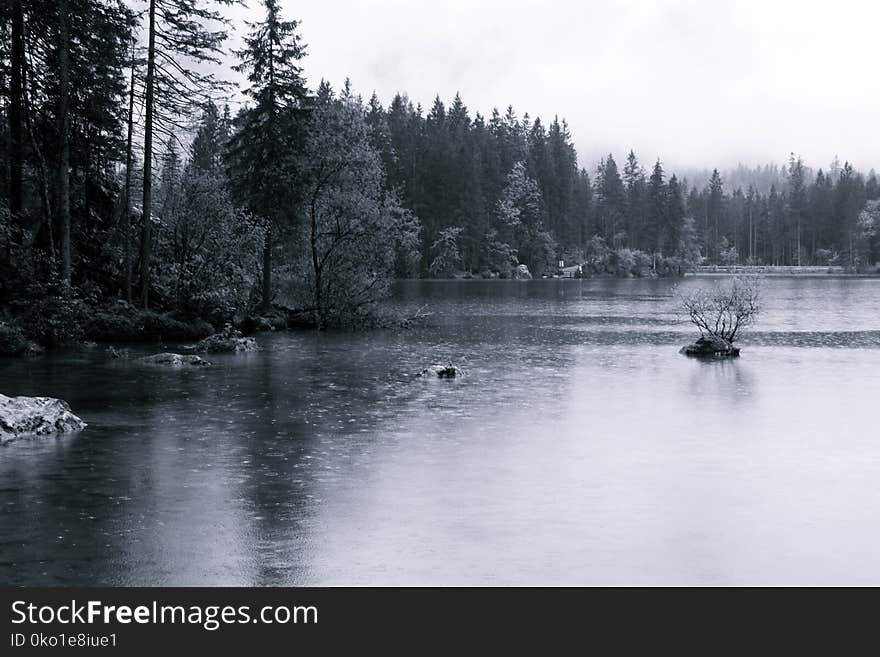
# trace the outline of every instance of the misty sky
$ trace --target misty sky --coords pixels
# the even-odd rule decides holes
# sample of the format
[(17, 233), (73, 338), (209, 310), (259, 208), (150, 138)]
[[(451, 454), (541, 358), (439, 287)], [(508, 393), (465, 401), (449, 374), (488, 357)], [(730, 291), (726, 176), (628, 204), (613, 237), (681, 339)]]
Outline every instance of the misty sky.
[[(880, 53), (876, 44), (880, 28), (880, 3), (863, 0), (828, 2), (781, 0), (588, 0), (556, 2), (529, 0), (313, 0), (306, 2), (281, 0), (286, 17), (299, 19), (309, 53), (304, 67), (313, 88), (323, 76), (338, 87), (347, 75), (365, 98), (375, 89), (384, 105), (400, 90), (428, 109), (436, 93), (447, 102), (458, 90), (472, 113), (513, 104), (519, 115), (526, 111), (549, 120), (555, 113), (568, 120), (582, 164), (591, 170), (600, 155), (609, 151), (620, 157), (633, 147), (645, 165), (660, 156), (669, 168), (783, 162), (791, 151), (799, 152), (812, 167), (825, 167), (835, 154), (864, 170), (880, 166)], [(257, 0), (248, 0), (249, 9), (237, 8), (237, 15), (253, 20), (263, 12)]]

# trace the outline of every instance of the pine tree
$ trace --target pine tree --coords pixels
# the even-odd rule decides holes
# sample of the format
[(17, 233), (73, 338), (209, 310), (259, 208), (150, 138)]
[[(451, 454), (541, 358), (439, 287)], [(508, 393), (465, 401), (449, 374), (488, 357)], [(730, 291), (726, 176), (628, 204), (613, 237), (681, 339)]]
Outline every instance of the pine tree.
[(666, 196), (666, 204), (664, 212), (664, 228), (661, 232), (660, 251), (664, 253), (674, 253), (682, 237), (683, 225), (686, 214), (685, 202), (681, 185), (679, 183), (677, 176), (673, 174), (668, 181)]
[[(47, 249), (50, 271), (60, 274), (62, 294), (70, 295), (74, 265), (74, 240), (97, 254), (98, 249), (87, 234), (105, 228), (97, 222), (109, 223), (95, 205), (114, 206), (115, 178), (111, 165), (119, 158), (122, 145), (120, 108), (125, 88), (124, 68), (126, 47), (131, 35), (132, 13), (120, 2), (98, 2), (94, 0), (65, 0), (61, 4), (33, 0), (21, 4), (22, 18), (27, 37), (22, 45), (25, 55), (21, 63), (20, 79), (12, 85), (20, 83), (22, 121), (28, 147), (22, 154), (35, 165), (37, 176), (39, 219), (30, 226), (29, 239), (23, 248)], [(60, 272), (56, 272), (56, 226), (60, 233)], [(23, 228), (22, 216), (13, 228)], [(17, 159), (13, 143), (13, 162)], [(14, 94), (11, 109), (15, 109)]]
[(756, 232), (757, 202), (758, 198), (754, 186), (750, 185), (745, 198), (745, 211), (747, 219), (747, 227), (746, 231), (747, 247), (745, 251), (747, 260), (747, 264), (754, 264), (756, 255)]
[(123, 216), (121, 233), (123, 242), (124, 264), (124, 272), (126, 299), (129, 304), (133, 301), (133, 267), (131, 226), (132, 212), (132, 172), (134, 161), (134, 114), (137, 68), (136, 51), (134, 34), (131, 38), (129, 63), (130, 71), (130, 80), (126, 126), (125, 177), (123, 191)]
[(865, 188), (865, 195), (868, 200), (875, 200), (880, 198), (880, 182), (873, 168), (869, 173)]
[(641, 235), (645, 222), (645, 174), (633, 150), (630, 150), (624, 167), (623, 180), (626, 191), (626, 228), (629, 238), (629, 243), (639, 247)]
[(190, 164), (195, 170), (205, 173), (220, 173), (223, 167), (223, 160), (229, 136), (229, 126), (223, 119), (217, 106), (213, 101), (209, 101), (202, 112), (200, 122), (190, 147)]
[(549, 128), (546, 145), (547, 159), (547, 171), (544, 178), (538, 177), (547, 204), (548, 218), (548, 227), (560, 242), (566, 245), (577, 244), (580, 240), (579, 230), (573, 211), (575, 188), (578, 174), (577, 157), (566, 122), (555, 117)]
[(665, 182), (665, 175), (659, 158), (655, 164), (648, 182), (647, 191), (647, 217), (644, 246), (646, 251), (650, 253), (662, 252), (662, 247), (667, 220), (666, 215), (668, 202), (667, 193), (667, 186)]
[(706, 207), (706, 224), (705, 235), (709, 235), (709, 227), (711, 227), (711, 242), (707, 242), (706, 251), (708, 257), (718, 257), (718, 246), (720, 237), (719, 226), (722, 220), (723, 206), (723, 183), (717, 168), (713, 170), (709, 183), (709, 195)]
[(604, 237), (612, 242), (615, 248), (621, 246), (627, 236), (619, 232), (625, 211), (625, 190), (614, 157), (610, 154), (598, 165), (595, 187), (599, 227)]
[(796, 235), (795, 255), (792, 264), (801, 265), (802, 248), (801, 241), (802, 224), (805, 217), (807, 201), (806, 174), (802, 159), (791, 153), (787, 170), (787, 180), (786, 195), (789, 226), (794, 226)]
[(237, 118), (237, 129), (232, 138), (229, 159), (230, 178), (237, 198), (266, 223), (262, 279), (262, 309), (268, 311), (272, 298), (272, 270), (274, 235), (286, 224), (292, 222), (291, 209), (296, 205), (291, 183), (295, 176), (295, 156), (300, 152), (303, 135), (302, 126), (307, 108), (307, 90), (300, 63), (306, 53), (297, 30), (299, 21), (282, 19), (277, 0), (264, 0), (266, 13), (262, 22), (249, 24), (251, 30), (245, 41), (245, 48), (236, 53), (241, 62), (235, 69), (246, 73), (250, 86), (246, 92), (255, 105), (245, 109)]

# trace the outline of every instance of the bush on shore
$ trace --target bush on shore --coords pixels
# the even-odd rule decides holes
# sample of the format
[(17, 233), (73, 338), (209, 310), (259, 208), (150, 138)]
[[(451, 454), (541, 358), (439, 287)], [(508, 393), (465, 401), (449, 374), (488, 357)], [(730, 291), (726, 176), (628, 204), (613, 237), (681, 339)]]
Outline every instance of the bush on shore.
[(83, 332), (86, 339), (98, 342), (183, 341), (199, 340), (214, 333), (214, 328), (210, 323), (199, 319), (184, 321), (175, 318), (169, 314), (164, 314), (154, 311), (137, 309), (121, 301), (96, 311), (85, 324)]
[(36, 351), (36, 346), (25, 335), (21, 328), (15, 325), (5, 322), (0, 321), (0, 356), (18, 356), (27, 352)]

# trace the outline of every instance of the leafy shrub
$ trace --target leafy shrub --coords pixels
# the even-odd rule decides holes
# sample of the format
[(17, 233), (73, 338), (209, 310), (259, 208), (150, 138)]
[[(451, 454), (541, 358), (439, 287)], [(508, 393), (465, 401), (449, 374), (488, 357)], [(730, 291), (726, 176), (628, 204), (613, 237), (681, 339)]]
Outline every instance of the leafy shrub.
[(83, 328), (88, 312), (87, 306), (81, 299), (56, 295), (50, 295), (43, 297), (35, 297), (35, 301), (29, 305), (28, 309), (22, 320), (26, 333), (39, 343), (48, 346), (57, 346), (75, 343), (83, 339)]
[(102, 342), (123, 341), (136, 341), (141, 332), (135, 319), (133, 312), (125, 313), (117, 309), (105, 309), (95, 312), (88, 322), (85, 328), (85, 335), (90, 340)]
[[(230, 198), (222, 176), (187, 168), (181, 181), (177, 182), (177, 202), (163, 214), (163, 229), (157, 234), (156, 243), (157, 262), (155, 292), (166, 308), (173, 308), (178, 316), (186, 318), (201, 317), (220, 325), (248, 311), (252, 291), (259, 282), (255, 274), (260, 268), (266, 226), (235, 207)], [(176, 331), (181, 327), (165, 326), (162, 330)]]
[(653, 271), (654, 259), (650, 254), (640, 250), (633, 250), (633, 256), (634, 264), (631, 270), (631, 272), (634, 276), (643, 277), (651, 275)]
[(620, 248), (612, 252), (609, 264), (611, 272), (617, 276), (622, 276), (626, 277), (631, 275), (636, 264), (634, 252), (630, 249), (626, 248)]
[(16, 356), (25, 352), (29, 346), (29, 342), (21, 329), (14, 325), (3, 322), (0, 322), (0, 356)]
[(198, 340), (213, 334), (214, 330), (210, 324), (203, 320), (196, 320), (185, 322), (178, 320), (166, 314), (161, 314), (150, 311), (142, 311), (138, 314), (143, 323), (143, 339), (162, 341), (183, 341)]
[(213, 333), (213, 326), (204, 320), (181, 321), (169, 315), (151, 311), (136, 310), (127, 304), (121, 302), (95, 312), (85, 327), (84, 333), (88, 339), (101, 342), (174, 341), (187, 341), (198, 340)]

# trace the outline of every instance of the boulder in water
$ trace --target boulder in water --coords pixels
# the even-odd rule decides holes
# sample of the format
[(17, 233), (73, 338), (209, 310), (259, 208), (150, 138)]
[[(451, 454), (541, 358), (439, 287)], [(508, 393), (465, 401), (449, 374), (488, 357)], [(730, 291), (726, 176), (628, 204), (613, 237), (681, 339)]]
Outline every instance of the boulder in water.
[(211, 364), (209, 362), (194, 354), (179, 354), (166, 352), (140, 358), (139, 362), (152, 365), (185, 366), (206, 366)]
[(63, 400), (47, 397), (10, 397), (0, 394), (0, 444), (22, 437), (50, 435), (79, 431), (87, 426), (84, 421), (72, 413), (68, 404)]
[(514, 278), (522, 280), (529, 280), (533, 278), (526, 264), (518, 264), (514, 271)]
[(447, 365), (435, 364), (425, 368), (417, 375), (420, 377), (426, 377), (424, 376), (443, 378), (454, 378), (462, 375), (463, 371), (453, 364), (449, 363)]
[(688, 356), (708, 358), (726, 358), (739, 356), (740, 350), (727, 340), (719, 336), (708, 334), (710, 335), (703, 335), (695, 342), (682, 348), (679, 352)]

